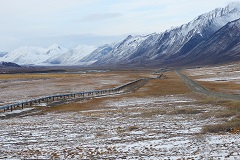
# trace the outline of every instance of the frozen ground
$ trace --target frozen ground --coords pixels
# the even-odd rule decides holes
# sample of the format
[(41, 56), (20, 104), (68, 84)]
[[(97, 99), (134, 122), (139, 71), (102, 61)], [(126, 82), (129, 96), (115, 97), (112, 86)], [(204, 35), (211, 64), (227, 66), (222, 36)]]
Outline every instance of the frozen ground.
[[(203, 105), (195, 103), (195, 100), (182, 95), (176, 95), (174, 96), (151, 97), (141, 98), (122, 98), (105, 101), (103, 105), (108, 106), (102, 109), (85, 111), (61, 113), (48, 113), (44, 115), (28, 116), (20, 118), (14, 118), (0, 121), (0, 159), (51, 158), (70, 159), (178, 159), (180, 158), (185, 159), (240, 159), (240, 135), (227, 134), (223, 135), (205, 134), (200, 133), (203, 125), (210, 124), (221, 123), (224, 119), (217, 118), (213, 117), (209, 118), (204, 118), (205, 113), (221, 110), (220, 106)], [(190, 110), (191, 108), (191, 112), (183, 112)]]
[(192, 73), (189, 75), (194, 76), (209, 76), (207, 77), (211, 76), (224, 75), (229, 74), (234, 75), (232, 74), (239, 73), (240, 71), (240, 67), (238, 63), (234, 64), (228, 65), (226, 65), (211, 67), (213, 66), (205, 67), (190, 69), (186, 69), (187, 72)]
[(201, 78), (195, 80), (202, 81), (212, 81), (210, 82), (219, 81), (217, 82), (221, 81), (225, 82), (227, 81), (231, 81), (239, 84), (240, 82), (240, 66), (238, 65), (223, 65), (225, 66), (211, 67), (207, 67), (192, 69), (188, 69), (187, 72), (188, 72), (190, 76), (198, 76), (203, 78)]
[(208, 82), (216, 84), (220, 84), (219, 85), (216, 89), (219, 91), (226, 92), (228, 92), (236, 94), (240, 94), (240, 66), (237, 62), (236, 64), (227, 65), (212, 67), (207, 67), (191, 69), (187, 69), (186, 71), (188, 75), (189, 76), (193, 79), (200, 82)]
[(2, 79), (0, 78), (0, 106), (6, 104), (13, 103), (40, 97), (45, 96), (63, 93), (71, 93), (75, 92), (88, 91), (102, 88), (107, 89), (105, 88), (110, 88), (113, 86), (117, 86), (124, 83), (129, 81), (134, 80), (134, 78), (130, 78), (124, 75), (117, 74), (111, 73), (97, 73), (99, 74), (93, 73), (94, 74), (88, 73), (90, 74), (61, 74), (63, 75), (46, 74), (40, 75), (33, 74), (31, 79), (31, 74), (27, 74), (22, 76), (23, 78)]

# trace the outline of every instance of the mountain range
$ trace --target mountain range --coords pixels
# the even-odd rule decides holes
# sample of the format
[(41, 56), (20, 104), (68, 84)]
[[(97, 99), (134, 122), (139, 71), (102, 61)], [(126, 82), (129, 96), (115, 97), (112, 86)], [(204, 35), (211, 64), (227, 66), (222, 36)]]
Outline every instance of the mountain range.
[(11, 62), (13, 62), (22, 65), (74, 65), (84, 57), (96, 49), (96, 47), (92, 46), (88, 46), (80, 45), (75, 48), (71, 49), (69, 49), (62, 47), (57, 44), (54, 44), (46, 48), (38, 47), (33, 46), (21, 47), (12, 51), (8, 53), (4, 52), (3, 52), (1, 57), (0, 55), (0, 61)]
[(0, 61), (9, 61), (21, 64), (50, 65), (79, 65), (100, 67), (98, 66), (106, 67), (115, 66), (115, 67), (138, 66), (149, 66), (172, 65), (176, 66), (189, 65), (214, 64), (240, 60), (240, 19), (240, 3), (236, 2), (230, 4), (224, 8), (218, 8), (208, 13), (203, 14), (188, 23), (165, 31), (161, 33), (156, 33), (145, 35), (130, 36), (130, 35), (120, 42), (101, 46), (97, 48), (92, 46), (82, 46), (72, 49), (67, 49), (55, 44), (47, 48), (31, 47), (21, 47), (11, 52), (2, 54), (0, 57)]

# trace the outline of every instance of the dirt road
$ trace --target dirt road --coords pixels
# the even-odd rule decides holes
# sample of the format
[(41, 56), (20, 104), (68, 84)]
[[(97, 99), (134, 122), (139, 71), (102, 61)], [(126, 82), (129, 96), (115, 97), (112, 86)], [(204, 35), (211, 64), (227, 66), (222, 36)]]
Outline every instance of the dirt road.
[(189, 78), (178, 70), (175, 70), (175, 71), (185, 82), (189, 87), (190, 89), (199, 94), (201, 94), (212, 97), (217, 98), (228, 100), (240, 100), (240, 95), (228, 94), (229, 93), (218, 92), (214, 92), (207, 89), (202, 86)]

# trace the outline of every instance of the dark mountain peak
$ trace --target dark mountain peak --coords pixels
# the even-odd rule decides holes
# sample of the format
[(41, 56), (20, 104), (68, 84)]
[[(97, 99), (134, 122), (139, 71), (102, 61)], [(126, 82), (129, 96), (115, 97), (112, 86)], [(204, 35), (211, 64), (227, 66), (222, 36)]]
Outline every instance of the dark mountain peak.
[(128, 35), (126, 39), (129, 39), (133, 37), (132, 35)]
[(0, 66), (3, 67), (21, 67), (21, 66), (15, 63), (11, 62), (6, 62), (2, 61), (1, 63), (0, 61)]

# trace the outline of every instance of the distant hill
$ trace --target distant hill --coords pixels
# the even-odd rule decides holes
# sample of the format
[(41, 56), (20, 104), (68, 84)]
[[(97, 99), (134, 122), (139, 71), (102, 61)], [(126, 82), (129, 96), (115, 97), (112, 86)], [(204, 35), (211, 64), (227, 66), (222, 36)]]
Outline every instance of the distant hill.
[(3, 68), (10, 67), (21, 67), (21, 66), (15, 63), (9, 62), (2, 62), (4, 61), (0, 62), (0, 67), (5, 67)]
[(23, 65), (76, 65), (76, 62), (80, 61), (83, 57), (87, 55), (97, 48), (93, 46), (88, 46), (80, 45), (75, 48), (71, 49), (69, 49), (62, 47), (57, 44), (54, 44), (46, 48), (31, 46), (27, 46), (18, 48), (10, 52), (5, 54), (2, 56), (0, 56), (0, 61), (8, 61), (16, 63)]

